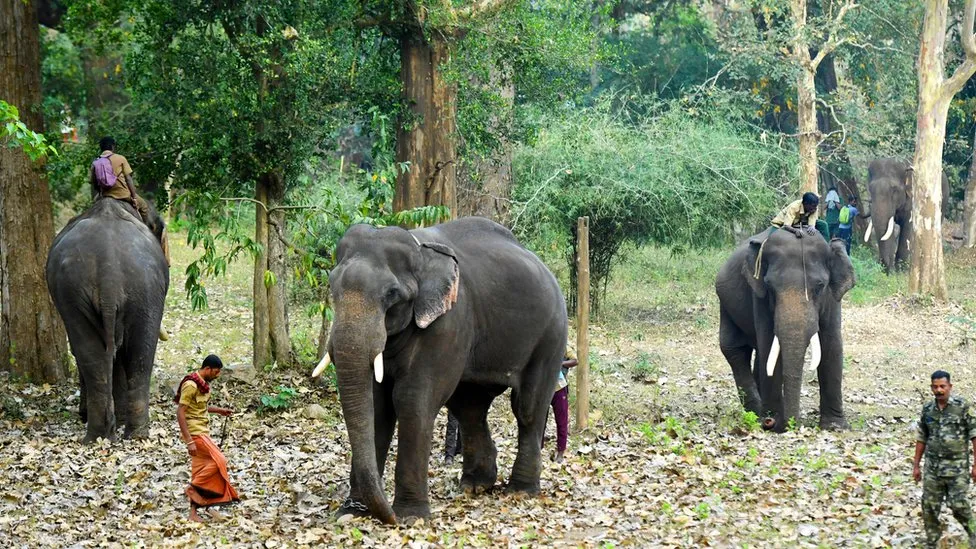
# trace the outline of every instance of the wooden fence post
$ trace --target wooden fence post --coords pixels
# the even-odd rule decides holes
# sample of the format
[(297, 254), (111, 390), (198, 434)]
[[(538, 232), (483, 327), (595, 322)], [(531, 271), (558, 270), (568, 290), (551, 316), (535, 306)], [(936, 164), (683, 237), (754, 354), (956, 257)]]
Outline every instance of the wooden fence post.
[(577, 354), (578, 364), (576, 374), (576, 386), (577, 390), (576, 407), (576, 431), (582, 431), (588, 427), (589, 409), (589, 366), (588, 362), (589, 348), (588, 334), (590, 295), (590, 277), (588, 229), (589, 225), (589, 216), (578, 218), (577, 233), (577, 256), (576, 260), (577, 274), (577, 317), (576, 321), (577, 333)]

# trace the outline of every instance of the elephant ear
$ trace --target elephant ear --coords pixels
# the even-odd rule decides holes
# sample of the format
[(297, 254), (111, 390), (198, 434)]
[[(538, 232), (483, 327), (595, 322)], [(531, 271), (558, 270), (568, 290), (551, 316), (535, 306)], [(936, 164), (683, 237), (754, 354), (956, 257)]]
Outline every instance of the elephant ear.
[(414, 302), (414, 318), (417, 326), (423, 329), (427, 327), (436, 319), (450, 310), (457, 301), (459, 284), (459, 269), (455, 253), (451, 248), (437, 243), (422, 243), (421, 248), (421, 253), (423, 257), (423, 266), (419, 276), (419, 287), (418, 294)]
[(838, 301), (856, 284), (855, 275), (853, 267), (842, 240), (832, 240), (830, 244), (829, 266), (830, 278), (829, 286), (834, 298)]
[(760, 256), (760, 252), (763, 244), (769, 233), (764, 233), (750, 238), (744, 262), (742, 266), (742, 273), (749, 284), (755, 296), (761, 298), (766, 298), (766, 289), (764, 280), (764, 276), (767, 266)]

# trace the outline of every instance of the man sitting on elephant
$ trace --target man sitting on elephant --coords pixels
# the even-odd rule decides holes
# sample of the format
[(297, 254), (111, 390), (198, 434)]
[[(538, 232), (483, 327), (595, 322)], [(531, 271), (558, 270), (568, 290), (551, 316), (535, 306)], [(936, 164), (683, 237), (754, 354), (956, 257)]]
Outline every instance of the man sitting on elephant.
[(820, 198), (813, 192), (805, 192), (801, 199), (792, 202), (781, 210), (771, 221), (772, 227), (782, 228), (795, 233), (795, 228), (804, 228), (809, 232), (819, 231), (824, 236), (825, 240), (829, 241), (826, 224), (818, 219), (819, 215), (818, 207)]
[[(132, 177), (133, 171), (125, 157), (115, 153), (116, 142), (112, 136), (104, 136), (99, 143), (101, 153), (92, 164), (90, 172), (90, 178), (93, 194), (100, 198), (108, 197), (128, 203), (138, 211), (143, 221), (149, 226), (150, 218), (148, 204), (136, 192)], [(106, 182), (100, 175), (97, 165), (101, 159), (108, 159), (114, 176)]]

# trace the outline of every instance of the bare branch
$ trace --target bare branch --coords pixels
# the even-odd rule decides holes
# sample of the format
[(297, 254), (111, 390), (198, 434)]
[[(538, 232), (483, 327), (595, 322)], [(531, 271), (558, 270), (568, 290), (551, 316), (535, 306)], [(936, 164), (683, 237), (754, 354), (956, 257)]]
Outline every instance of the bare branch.
[(976, 35), (974, 35), (974, 19), (976, 19), (976, 0), (966, 0), (964, 15), (960, 33), (961, 41), (965, 54), (965, 61), (957, 67), (950, 78), (945, 81), (942, 91), (950, 98), (960, 91), (976, 71)]
[(234, 197), (232, 198), (221, 198), (220, 201), (231, 202), (250, 202), (261, 206), (264, 211), (269, 214), (272, 212), (280, 210), (292, 210), (296, 209), (300, 210), (305, 209), (317, 209), (319, 206), (277, 206), (270, 208), (264, 203), (255, 199), (244, 197)]
[(851, 10), (860, 6), (852, 0), (847, 0), (837, 13), (832, 22), (830, 28), (830, 38), (824, 43), (811, 63), (812, 69), (816, 70), (822, 60), (828, 55), (833, 52), (836, 48), (850, 40), (849, 36), (841, 38), (836, 37), (841, 27), (842, 21), (846, 14)]

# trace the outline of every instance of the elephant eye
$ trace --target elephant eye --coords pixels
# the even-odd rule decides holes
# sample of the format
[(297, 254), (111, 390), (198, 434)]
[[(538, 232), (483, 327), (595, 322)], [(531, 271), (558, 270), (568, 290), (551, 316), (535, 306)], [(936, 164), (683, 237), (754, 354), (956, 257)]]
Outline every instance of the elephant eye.
[(399, 290), (396, 286), (392, 286), (388, 288), (384, 295), (384, 301), (389, 304), (393, 303), (399, 300), (400, 294)]
[(826, 286), (826, 285), (827, 284), (822, 281), (816, 283), (815, 290), (815, 295), (819, 296), (823, 290)]

